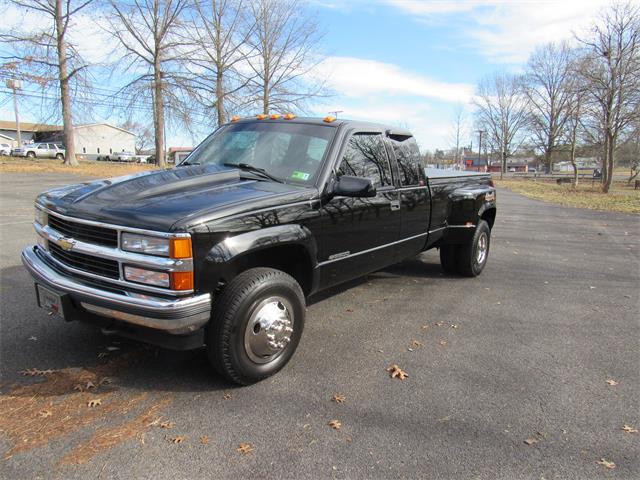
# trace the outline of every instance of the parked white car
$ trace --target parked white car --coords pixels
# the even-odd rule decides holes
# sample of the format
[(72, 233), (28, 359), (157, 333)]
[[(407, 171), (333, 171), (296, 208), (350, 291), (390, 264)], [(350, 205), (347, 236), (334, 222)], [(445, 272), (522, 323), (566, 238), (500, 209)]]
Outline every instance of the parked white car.
[(54, 143), (34, 143), (30, 144), (26, 144), (21, 147), (13, 149), (12, 154), (13, 156), (35, 158), (51, 158), (64, 159), (66, 151), (62, 145)]
[(131, 162), (137, 162), (138, 158), (136, 154), (131, 152), (116, 152), (106, 157), (107, 162), (108, 161)]
[(11, 145), (10, 145), (6, 143), (1, 143), (0, 146), (0, 155), (8, 156), (11, 155), (11, 149), (12, 151)]

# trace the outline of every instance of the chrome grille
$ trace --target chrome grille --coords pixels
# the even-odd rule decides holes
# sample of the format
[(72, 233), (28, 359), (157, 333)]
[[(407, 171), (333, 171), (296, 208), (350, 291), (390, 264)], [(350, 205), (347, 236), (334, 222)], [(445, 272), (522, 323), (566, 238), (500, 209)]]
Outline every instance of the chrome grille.
[(117, 230), (103, 227), (90, 225), (72, 221), (55, 216), (50, 214), (48, 218), (48, 223), (50, 227), (65, 236), (89, 243), (112, 247), (117, 247), (118, 243), (118, 234)]
[(75, 252), (64, 250), (53, 242), (49, 242), (49, 249), (52, 256), (63, 264), (76, 269), (93, 274), (115, 279), (119, 279), (119, 265), (117, 261), (102, 258)]

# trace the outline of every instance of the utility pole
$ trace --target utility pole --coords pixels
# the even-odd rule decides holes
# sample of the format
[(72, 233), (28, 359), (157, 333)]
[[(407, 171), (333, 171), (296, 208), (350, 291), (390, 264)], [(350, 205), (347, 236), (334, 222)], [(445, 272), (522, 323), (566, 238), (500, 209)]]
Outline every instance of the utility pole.
[(480, 167), (481, 159), (482, 140), (482, 136), (485, 132), (482, 130), (477, 130), (478, 134), (479, 134), (478, 153), (479, 153), (478, 160), (478, 168)]
[(20, 124), (17, 97), (17, 90), (20, 90), (22, 87), (22, 82), (19, 80), (10, 79), (6, 81), (6, 86), (13, 90), (13, 98), (15, 118), (17, 137), (17, 146), (19, 149), (22, 145)]

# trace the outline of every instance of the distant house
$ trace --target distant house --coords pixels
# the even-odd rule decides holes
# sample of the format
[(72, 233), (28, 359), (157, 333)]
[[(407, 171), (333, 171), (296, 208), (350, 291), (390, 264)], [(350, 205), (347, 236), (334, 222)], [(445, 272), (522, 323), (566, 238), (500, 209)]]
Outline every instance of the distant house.
[[(135, 152), (135, 134), (121, 128), (105, 123), (94, 123), (74, 126), (74, 138), (76, 155), (82, 158), (93, 159), (124, 151)], [(63, 126), (28, 123), (21, 123), (21, 135), (23, 144), (37, 142), (47, 142), (64, 143)], [(13, 146), (17, 146), (17, 132), (15, 122), (11, 121), (0, 121), (0, 135), (7, 136), (13, 139)]]
[(184, 160), (194, 149), (194, 147), (170, 147), (168, 153), (168, 162), (177, 164)]

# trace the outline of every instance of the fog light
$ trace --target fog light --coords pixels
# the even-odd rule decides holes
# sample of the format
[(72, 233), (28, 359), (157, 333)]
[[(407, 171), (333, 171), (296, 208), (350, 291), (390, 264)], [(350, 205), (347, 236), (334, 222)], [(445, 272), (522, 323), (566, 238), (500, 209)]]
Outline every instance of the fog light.
[(128, 266), (124, 266), (124, 275), (126, 280), (133, 282), (158, 286), (163, 287), (170, 287), (170, 280), (169, 273), (165, 272), (161, 272)]

